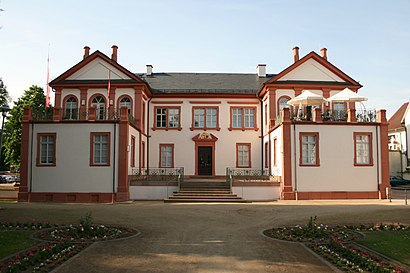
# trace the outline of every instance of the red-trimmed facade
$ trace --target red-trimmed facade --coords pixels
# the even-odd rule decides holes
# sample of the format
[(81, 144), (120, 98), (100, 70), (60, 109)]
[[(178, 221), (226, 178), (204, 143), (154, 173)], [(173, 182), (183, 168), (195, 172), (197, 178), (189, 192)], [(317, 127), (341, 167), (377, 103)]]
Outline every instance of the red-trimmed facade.
[[(280, 111), (280, 100), (293, 98), (308, 90), (320, 92), (325, 99), (347, 87), (356, 92), (362, 86), (328, 61), (326, 57), (312, 52), (300, 59), (295, 54), (295, 63), (276, 75), (266, 79), (255, 94), (247, 94), (239, 92), (202, 93), (194, 92), (158, 92), (145, 80), (118, 64), (117, 53), (118, 47), (114, 46), (112, 59), (98, 51), (90, 55), (86, 48), (83, 60), (49, 83), (55, 89), (55, 106), (53, 119), (49, 122), (34, 120), (30, 109), (25, 110), (22, 123), (21, 170), (19, 201), (84, 203), (93, 202), (122, 202), (132, 199), (130, 187), (161, 187), (178, 186), (172, 182), (128, 182), (136, 170), (148, 168), (171, 168), (184, 167), (186, 176), (201, 177), (198, 167), (201, 149), (207, 148), (212, 161), (212, 168), (208, 176), (217, 177), (223, 176), (226, 167), (246, 169), (266, 169), (270, 175), (276, 175), (274, 182), (234, 182), (232, 187), (272, 187), (280, 190), (277, 198), (286, 200), (386, 198), (389, 182), (387, 123), (384, 110), (379, 112), (377, 120), (363, 122), (358, 120), (354, 103), (345, 103), (347, 120), (342, 122), (328, 122), (322, 114), (333, 109), (333, 105), (325, 103), (312, 111), (312, 120), (294, 120), (294, 109), (285, 108)], [(320, 186), (312, 188), (311, 183), (312, 172), (326, 173), (330, 162), (338, 163), (328, 152), (333, 147), (328, 147), (330, 140), (336, 145), (347, 146), (345, 160), (350, 162), (345, 179), (350, 181), (358, 171), (367, 179), (362, 187)], [(334, 74), (340, 80), (281, 80), (287, 75), (301, 73), (300, 79), (304, 77), (300, 68), (311, 62)], [(63, 172), (60, 160), (76, 166), (72, 169), (81, 183), (71, 185), (67, 183), (57, 186), (50, 169)], [(54, 156), (52, 164), (39, 164), (41, 136), (51, 136), (54, 140)], [(356, 136), (366, 136), (369, 140), (370, 164), (357, 164), (356, 159)], [(107, 164), (96, 163), (94, 159), (94, 137), (103, 135), (108, 137)], [(303, 136), (316, 136), (315, 164), (302, 163)], [(79, 153), (72, 151), (72, 160), (61, 159), (72, 144), (66, 134), (76, 135), (75, 129), (88, 140), (88, 144), (80, 143)], [(112, 71), (109, 80), (90, 74), (90, 79), (82, 79), (82, 71), (90, 71), (93, 64), (97, 61)], [(76, 98), (76, 117), (64, 120), (66, 103), (70, 97)], [(162, 166), (162, 147), (172, 147), (172, 166)], [(331, 131), (348, 127), (352, 131), (350, 139), (334, 136)], [(207, 127), (207, 112), (210, 108), (216, 110), (216, 127)], [(239, 163), (239, 147), (247, 146), (248, 160), (246, 165)], [(196, 126), (194, 112), (198, 109), (203, 110), (204, 126)], [(170, 126), (169, 113), (173, 108), (178, 112), (178, 124), (174, 127)], [(93, 108), (93, 99), (100, 96), (104, 99), (104, 110)], [(165, 126), (159, 126), (157, 109), (165, 109)], [(129, 110), (119, 104), (126, 97), (130, 103)], [(84, 159), (88, 164), (81, 166)], [(51, 177), (43, 183), (45, 177)], [(234, 112), (237, 119), (234, 123)]]

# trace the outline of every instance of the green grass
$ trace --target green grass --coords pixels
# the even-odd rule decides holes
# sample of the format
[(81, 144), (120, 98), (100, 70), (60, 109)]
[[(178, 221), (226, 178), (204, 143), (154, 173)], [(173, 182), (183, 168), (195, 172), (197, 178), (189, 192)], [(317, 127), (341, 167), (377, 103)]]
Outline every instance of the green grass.
[(0, 231), (0, 259), (19, 251), (34, 246), (39, 243), (37, 241), (30, 238), (32, 232), (24, 230), (18, 230), (14, 231)]
[(365, 237), (356, 241), (356, 242), (376, 251), (384, 255), (393, 259), (401, 262), (405, 264), (410, 265), (410, 231), (408, 230), (406, 231), (385, 231), (365, 232)]

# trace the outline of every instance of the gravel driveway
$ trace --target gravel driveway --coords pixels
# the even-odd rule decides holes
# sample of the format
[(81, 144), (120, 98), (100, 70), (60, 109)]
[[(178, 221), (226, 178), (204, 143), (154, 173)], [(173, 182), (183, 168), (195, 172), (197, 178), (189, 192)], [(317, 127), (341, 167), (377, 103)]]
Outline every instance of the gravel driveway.
[(404, 206), (400, 202), (374, 201), (295, 201), (243, 204), (165, 204), (161, 202), (138, 202), (127, 204), (102, 205), (54, 204), (1, 204), (0, 221), (33, 221), (65, 223), (76, 223), (86, 212), (92, 212), (95, 223), (130, 225), (142, 231), (139, 236), (122, 240), (96, 243), (76, 257), (58, 268), (57, 272), (194, 272), (202, 273), (215, 272), (231, 273), (268, 272), (333, 272), (329, 266), (298, 244), (283, 242), (267, 238), (261, 235), (262, 230), (275, 226), (307, 223), (310, 216), (318, 216), (318, 222), (329, 223), (396, 221), (410, 224), (410, 206)]

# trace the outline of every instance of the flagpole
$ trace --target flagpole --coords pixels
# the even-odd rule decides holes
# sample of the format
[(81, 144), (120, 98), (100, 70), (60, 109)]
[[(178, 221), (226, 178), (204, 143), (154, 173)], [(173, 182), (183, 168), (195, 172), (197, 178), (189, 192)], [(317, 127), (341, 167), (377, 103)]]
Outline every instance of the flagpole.
[(47, 74), (46, 91), (46, 103), (45, 107), (48, 108), (50, 107), (50, 94), (49, 77), (49, 63), (50, 43), (48, 47), (47, 65)]

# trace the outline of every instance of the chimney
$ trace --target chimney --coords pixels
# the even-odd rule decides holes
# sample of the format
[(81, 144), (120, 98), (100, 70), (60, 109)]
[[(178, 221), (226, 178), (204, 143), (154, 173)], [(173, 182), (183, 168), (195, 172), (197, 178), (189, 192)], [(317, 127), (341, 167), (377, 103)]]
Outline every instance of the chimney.
[(325, 59), (327, 60), (327, 48), (323, 48), (319, 51), (321, 52), (321, 56)]
[(87, 58), (89, 55), (90, 51), (90, 47), (89, 46), (85, 46), (84, 49), (84, 54), (83, 59)]
[(258, 77), (266, 77), (266, 64), (259, 64), (256, 66)]
[(112, 54), (111, 59), (116, 62), (117, 62), (117, 56), (118, 46), (114, 45), (110, 48), (112, 48)]
[(149, 64), (150, 65), (146, 65), (146, 75), (148, 76), (152, 76), (153, 70), (153, 66)]
[(293, 49), (294, 64), (295, 63), (298, 61), (299, 61), (299, 47), (295, 46)]

